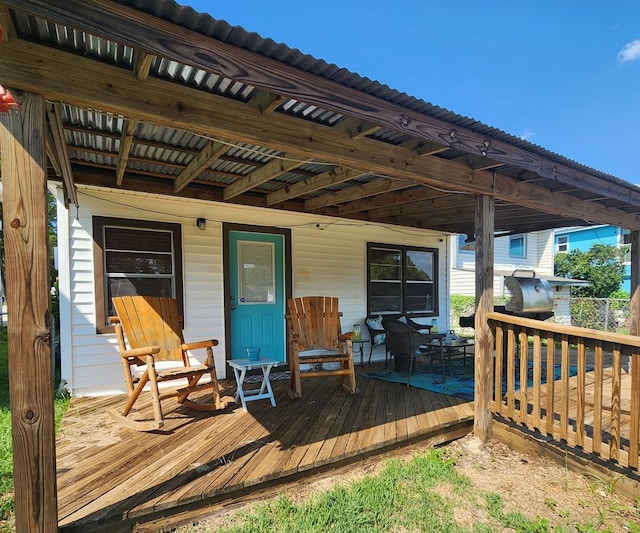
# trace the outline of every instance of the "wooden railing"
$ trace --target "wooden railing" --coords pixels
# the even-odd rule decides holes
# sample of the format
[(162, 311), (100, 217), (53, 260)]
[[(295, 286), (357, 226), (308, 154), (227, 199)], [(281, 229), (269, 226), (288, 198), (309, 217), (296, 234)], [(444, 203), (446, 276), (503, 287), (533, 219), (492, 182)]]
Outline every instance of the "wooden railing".
[(605, 459), (609, 459), (637, 471), (639, 463), (640, 391), (640, 337), (593, 330), (533, 320), (492, 312), (487, 315), (495, 340), (494, 391), (490, 409), (496, 414), (522, 424), (532, 430)]

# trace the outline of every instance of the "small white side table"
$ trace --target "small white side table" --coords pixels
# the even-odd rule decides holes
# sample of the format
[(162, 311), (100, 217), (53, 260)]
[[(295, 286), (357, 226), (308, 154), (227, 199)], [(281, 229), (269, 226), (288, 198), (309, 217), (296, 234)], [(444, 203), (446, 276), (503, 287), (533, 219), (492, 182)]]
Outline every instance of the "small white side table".
[[(237, 385), (235, 397), (236, 402), (240, 401), (244, 411), (248, 411), (246, 402), (263, 399), (270, 399), (272, 406), (275, 407), (276, 403), (270, 382), (269, 375), (272, 368), (282, 363), (282, 361), (262, 357), (258, 360), (254, 361), (247, 358), (230, 360), (227, 362), (233, 369)], [(261, 368), (263, 374), (261, 383), (259, 388), (244, 390), (244, 383), (247, 370), (250, 370), (254, 368)]]

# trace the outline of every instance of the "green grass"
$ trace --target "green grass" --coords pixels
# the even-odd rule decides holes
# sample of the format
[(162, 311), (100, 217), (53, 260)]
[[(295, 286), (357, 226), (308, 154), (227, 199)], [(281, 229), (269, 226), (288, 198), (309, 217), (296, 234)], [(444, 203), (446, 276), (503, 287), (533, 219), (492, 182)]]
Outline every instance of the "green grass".
[[(12, 530), (11, 526), (14, 503), (13, 494), (13, 465), (11, 419), (9, 392), (8, 359), (6, 336), (6, 329), (0, 325), (0, 532)], [(55, 398), (54, 405), (55, 426), (57, 431), (63, 416), (69, 406), (69, 397), (66, 393)]]
[[(258, 505), (250, 511), (239, 513), (230, 519), (223, 528), (207, 528), (206, 523), (176, 529), (175, 533), (207, 533), (215, 531), (219, 533), (309, 533), (318, 531), (346, 533), (367, 532), (380, 532), (491, 533), (498, 531), (513, 531), (521, 533), (552, 533), (613, 532), (606, 528), (602, 529), (603, 521), (599, 520), (595, 523), (580, 523), (569, 519), (569, 513), (556, 510), (554, 522), (538, 516), (531, 518), (520, 512), (504, 512), (505, 503), (500, 495), (484, 491), (456, 471), (454, 453), (447, 446), (418, 453), (410, 461), (390, 460), (381, 473), (346, 484), (339, 484), (334, 488), (297, 504), (283, 495), (268, 503)], [(461, 526), (455, 519), (456, 510), (464, 507), (472, 510), (474, 519)], [(628, 531), (640, 532), (632, 519), (627, 525)], [(635, 507), (635, 514), (640, 517), (639, 509)], [(552, 508), (556, 505), (550, 501), (548, 505)], [(520, 502), (525, 509), (527, 502)]]

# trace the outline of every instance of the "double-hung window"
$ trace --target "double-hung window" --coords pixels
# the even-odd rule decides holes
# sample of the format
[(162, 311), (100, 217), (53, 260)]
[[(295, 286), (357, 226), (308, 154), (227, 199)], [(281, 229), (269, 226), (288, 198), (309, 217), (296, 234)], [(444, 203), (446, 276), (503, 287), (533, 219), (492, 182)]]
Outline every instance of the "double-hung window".
[(149, 222), (100, 217), (93, 217), (95, 251), (94, 255), (96, 278), (96, 306), (97, 326), (98, 332), (107, 332), (113, 330), (107, 320), (114, 312), (111, 297), (133, 295), (170, 297), (178, 299), (178, 307), (182, 313), (182, 280), (181, 233), (179, 224)]
[(438, 253), (437, 249), (368, 243), (368, 312), (370, 316), (383, 314), (405, 314), (417, 316), (428, 316), (437, 314), (437, 275)]
[(558, 236), (556, 242), (556, 252), (559, 253), (569, 252), (568, 240), (568, 236), (564, 235), (565, 236)]
[(526, 258), (526, 235), (515, 235), (509, 237), (509, 257), (514, 258)]

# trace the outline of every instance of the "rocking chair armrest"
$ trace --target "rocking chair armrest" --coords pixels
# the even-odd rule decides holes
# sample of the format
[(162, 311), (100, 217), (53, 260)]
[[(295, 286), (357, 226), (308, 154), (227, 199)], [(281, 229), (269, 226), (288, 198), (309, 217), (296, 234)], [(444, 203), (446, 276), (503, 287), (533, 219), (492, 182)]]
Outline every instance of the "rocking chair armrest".
[(146, 356), (150, 355), (152, 356), (160, 352), (161, 349), (160, 346), (148, 346), (139, 348), (126, 350), (120, 353), (123, 358), (130, 358), (132, 357), (137, 358)]
[(338, 337), (338, 341), (340, 342), (344, 342), (348, 340), (352, 340), (352, 338), (353, 332), (347, 332), (342, 334)]
[(195, 342), (185, 343), (181, 345), (182, 350), (192, 350), (197, 349), (214, 347), (219, 344), (218, 340), (214, 339), (208, 339), (210, 340), (197, 341)]

